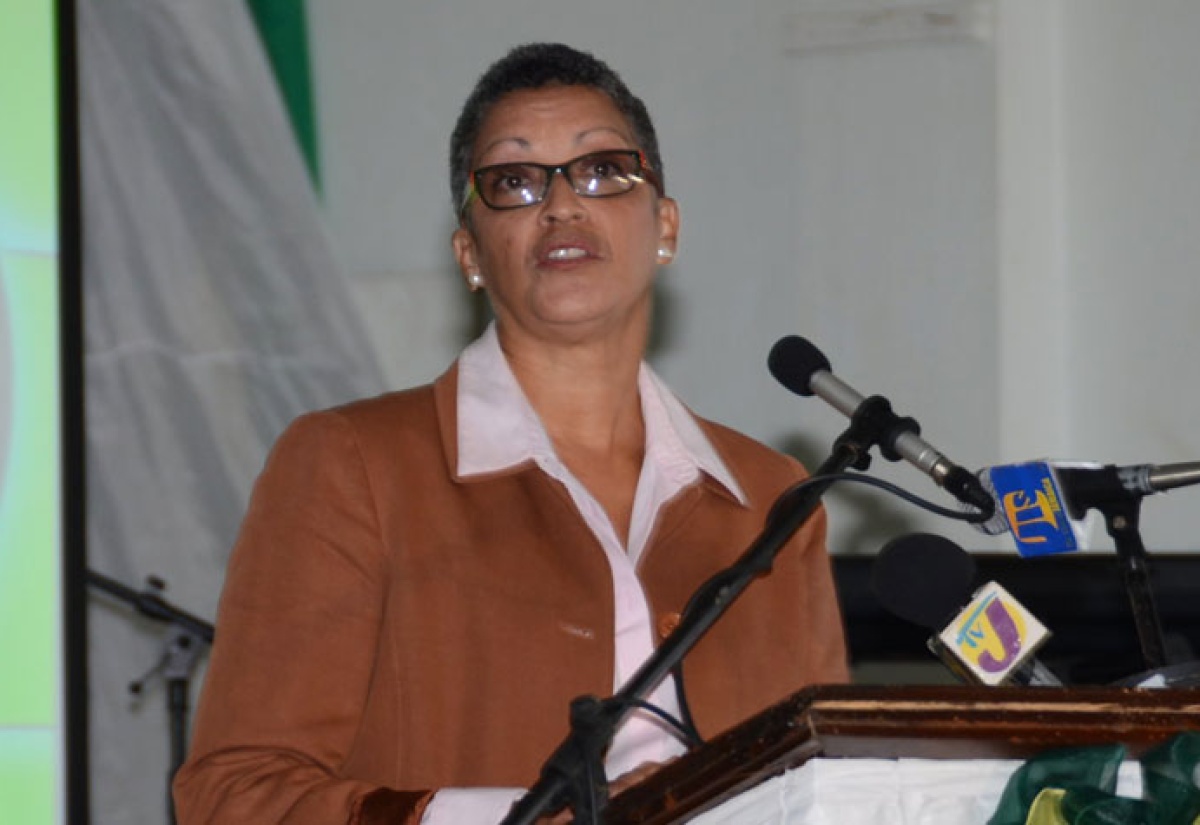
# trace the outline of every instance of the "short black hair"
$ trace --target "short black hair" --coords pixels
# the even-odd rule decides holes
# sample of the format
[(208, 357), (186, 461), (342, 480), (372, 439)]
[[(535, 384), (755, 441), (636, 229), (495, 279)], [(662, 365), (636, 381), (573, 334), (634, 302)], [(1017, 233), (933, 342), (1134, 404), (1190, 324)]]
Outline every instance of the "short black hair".
[(661, 185), (665, 182), (656, 133), (645, 104), (631, 92), (616, 72), (592, 55), (558, 43), (533, 43), (515, 47), (505, 56), (490, 66), (480, 78), (463, 106), (451, 136), (449, 158), (452, 204), (457, 212), (467, 184), (474, 145), (484, 119), (492, 107), (505, 96), (518, 90), (537, 89), (553, 86), (586, 86), (605, 93), (629, 122), (638, 146), (645, 154)]

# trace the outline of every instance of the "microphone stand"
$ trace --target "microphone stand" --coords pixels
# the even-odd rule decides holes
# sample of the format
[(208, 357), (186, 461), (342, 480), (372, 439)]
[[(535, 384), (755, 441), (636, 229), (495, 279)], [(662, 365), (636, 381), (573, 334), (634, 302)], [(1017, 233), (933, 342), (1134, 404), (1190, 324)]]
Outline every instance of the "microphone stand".
[(537, 782), (515, 804), (500, 825), (530, 825), (539, 817), (571, 803), (577, 824), (597, 825), (609, 798), (602, 757), (622, 720), (638, 702), (643, 701), (755, 579), (769, 573), (774, 560), (785, 544), (819, 506), (821, 496), (834, 481), (820, 478), (849, 469), (865, 470), (869, 467), (871, 446), (890, 443), (898, 432), (909, 430), (911, 420), (895, 417), (886, 399), (874, 395), (858, 407), (847, 430), (836, 440), (831, 454), (815, 472), (813, 484), (785, 491), (774, 504), (758, 537), (734, 564), (711, 577), (696, 592), (678, 626), (614, 695), (604, 701), (592, 696), (577, 697), (570, 705), (570, 732), (544, 764)]
[(1126, 590), (1128, 594), (1143, 658), (1148, 669), (1155, 670), (1167, 665), (1164, 637), (1150, 581), (1147, 554), (1139, 530), (1140, 498), (1117, 505), (1112, 504), (1097, 508), (1104, 514), (1107, 531), (1114, 541)]
[(1147, 669), (1156, 670), (1167, 665), (1163, 633), (1149, 577), (1148, 557), (1139, 529), (1140, 509), (1145, 493), (1129, 490), (1119, 482), (1116, 467), (1107, 467), (1102, 470), (1077, 471), (1066, 469), (1058, 471), (1066, 482), (1065, 494), (1070, 512), (1080, 518), (1089, 508), (1095, 508), (1104, 516), (1107, 532), (1113, 538), (1123, 582), (1129, 598), (1139, 642)]
[(211, 646), (214, 636), (213, 625), (173, 606), (160, 596), (166, 584), (156, 577), (149, 577), (147, 588), (139, 592), (88, 568), (86, 581), (94, 587), (129, 604), (145, 616), (171, 625), (171, 632), (166, 641), (161, 659), (148, 674), (130, 685), (130, 692), (139, 695), (146, 680), (155, 673), (161, 673), (167, 682), (170, 729), (170, 761), (167, 779), (167, 800), (169, 823), (176, 823), (170, 790), (174, 776), (186, 759), (190, 684), (190, 678), (206, 644)]

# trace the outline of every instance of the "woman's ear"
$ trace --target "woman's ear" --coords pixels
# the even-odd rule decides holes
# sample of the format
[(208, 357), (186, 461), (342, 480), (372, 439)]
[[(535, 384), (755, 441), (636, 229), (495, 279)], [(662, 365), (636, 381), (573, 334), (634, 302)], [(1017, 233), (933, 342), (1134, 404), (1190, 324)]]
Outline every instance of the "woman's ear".
[(452, 234), (452, 248), (462, 276), (472, 292), (483, 286), (483, 278), (478, 262), (477, 251), (473, 237), (467, 228), (461, 226)]
[(674, 198), (660, 197), (657, 205), (659, 224), (659, 239), (658, 246), (660, 263), (666, 263), (673, 259), (677, 251), (680, 222), (680, 215), (678, 205)]

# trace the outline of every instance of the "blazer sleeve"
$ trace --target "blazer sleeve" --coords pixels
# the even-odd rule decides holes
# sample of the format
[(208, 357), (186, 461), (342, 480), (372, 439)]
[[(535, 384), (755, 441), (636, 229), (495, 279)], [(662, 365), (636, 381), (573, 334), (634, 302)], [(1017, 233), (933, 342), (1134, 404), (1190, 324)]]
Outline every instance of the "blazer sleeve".
[(825, 508), (821, 506), (793, 541), (801, 546), (784, 552), (797, 552), (804, 566), (803, 580), (807, 583), (808, 597), (804, 602), (806, 614), (801, 617), (804, 626), (809, 628), (807, 653), (810, 684), (836, 684), (849, 682), (850, 678), (843, 620), (832, 570), (832, 562), (826, 546), (827, 519)]
[(173, 781), (178, 820), (185, 825), (201, 823), (417, 823), (434, 790), (395, 789), (344, 776), (341, 770), (354, 743), (375, 662), (389, 569), (367, 473), (353, 428), (338, 412), (327, 412), (304, 416), (292, 424), (276, 444), (256, 486), (229, 564), (218, 613), (216, 638), (198, 709), (189, 759)]

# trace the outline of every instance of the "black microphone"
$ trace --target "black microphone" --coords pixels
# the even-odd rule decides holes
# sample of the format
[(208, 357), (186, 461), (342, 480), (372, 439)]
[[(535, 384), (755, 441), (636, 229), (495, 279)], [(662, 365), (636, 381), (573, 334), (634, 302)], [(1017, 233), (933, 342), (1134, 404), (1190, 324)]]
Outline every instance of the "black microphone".
[(1088, 510), (1137, 500), (1145, 496), (1200, 483), (1200, 462), (1157, 465), (1103, 466), (1095, 463), (1040, 460), (985, 468), (977, 474), (985, 488), (995, 497), (996, 509), (991, 519), (973, 524), (976, 529), (989, 534), (1011, 533), (1019, 553), (1028, 556), (1067, 552), (1082, 548), (1085, 537), (1083, 520)]
[[(878, 395), (868, 399), (833, 375), (828, 359), (807, 339), (793, 335), (778, 340), (769, 354), (768, 366), (775, 378), (788, 389), (802, 396), (816, 395), (852, 420), (862, 414), (874, 402), (880, 405), (887, 416), (892, 414), (888, 401)], [(984, 519), (991, 517), (995, 509), (995, 500), (974, 474), (953, 463), (920, 436), (920, 427), (914, 419), (898, 419), (887, 441), (881, 445), (881, 453), (892, 461), (902, 458), (923, 472), (962, 502), (978, 509)]]
[(1061, 686), (1062, 681), (1033, 655), (1051, 634), (1005, 590), (993, 581), (974, 591), (976, 567), (973, 557), (952, 541), (933, 534), (915, 533), (892, 540), (881, 550), (872, 570), (871, 588), (882, 606), (893, 614), (933, 632), (927, 645), (963, 682), (988, 685), (1013, 684), (1040, 686)]
[(1113, 501), (1128, 500), (1187, 486), (1200, 484), (1200, 462), (1186, 462), (1164, 465), (1145, 464), (1124, 466), (1080, 467), (1062, 466), (1056, 467), (1057, 474), (1064, 483), (1067, 502), (1077, 517), (1088, 509)]

